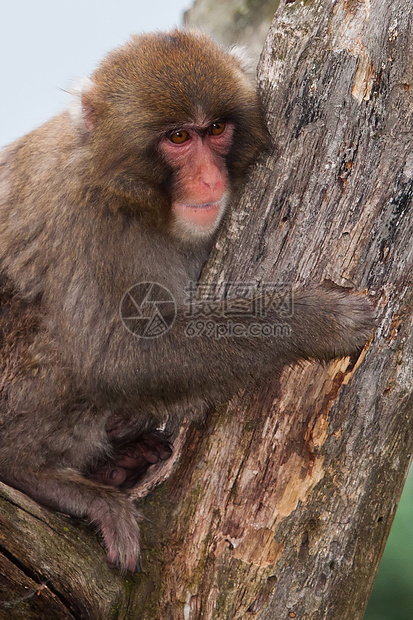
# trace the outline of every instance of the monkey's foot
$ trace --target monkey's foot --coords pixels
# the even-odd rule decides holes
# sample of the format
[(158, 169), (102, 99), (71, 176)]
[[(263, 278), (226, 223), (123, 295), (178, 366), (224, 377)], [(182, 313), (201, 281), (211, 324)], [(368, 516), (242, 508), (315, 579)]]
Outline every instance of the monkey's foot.
[(89, 516), (92, 522), (98, 526), (103, 538), (107, 553), (108, 563), (112, 566), (119, 567), (122, 572), (141, 572), (140, 555), (140, 535), (138, 521), (141, 517), (139, 513), (130, 501), (128, 497), (114, 490), (112, 496), (108, 488), (108, 494), (93, 500), (89, 510)]
[(172, 448), (168, 440), (159, 433), (144, 433), (133, 442), (118, 449), (112, 462), (103, 464), (90, 474), (88, 477), (97, 482), (108, 485), (128, 489), (132, 488), (147, 471), (150, 466), (161, 461), (169, 459), (172, 453)]

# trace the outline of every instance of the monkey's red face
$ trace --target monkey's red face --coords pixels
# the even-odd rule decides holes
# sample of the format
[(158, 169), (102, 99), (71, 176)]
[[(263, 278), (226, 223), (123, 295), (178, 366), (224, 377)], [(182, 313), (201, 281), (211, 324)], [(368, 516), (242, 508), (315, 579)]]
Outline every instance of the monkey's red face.
[(208, 236), (216, 229), (225, 210), (229, 186), (228, 174), (225, 158), (229, 151), (232, 143), (234, 128), (232, 123), (218, 120), (210, 124), (189, 125), (169, 131), (161, 140), (159, 146), (163, 157), (174, 172), (173, 200), (172, 207), (175, 233), (201, 237)]

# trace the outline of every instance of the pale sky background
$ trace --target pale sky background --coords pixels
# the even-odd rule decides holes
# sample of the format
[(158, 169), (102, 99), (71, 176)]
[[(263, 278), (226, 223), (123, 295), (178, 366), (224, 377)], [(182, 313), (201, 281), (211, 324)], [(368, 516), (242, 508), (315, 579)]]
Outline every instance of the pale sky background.
[(0, 0), (0, 83), (1, 87), (0, 106), (0, 148), (36, 127), (65, 108), (71, 98), (63, 91), (80, 78), (88, 76), (108, 51), (126, 41), (132, 33), (168, 29), (181, 24), (184, 10), (191, 6), (192, 0)]

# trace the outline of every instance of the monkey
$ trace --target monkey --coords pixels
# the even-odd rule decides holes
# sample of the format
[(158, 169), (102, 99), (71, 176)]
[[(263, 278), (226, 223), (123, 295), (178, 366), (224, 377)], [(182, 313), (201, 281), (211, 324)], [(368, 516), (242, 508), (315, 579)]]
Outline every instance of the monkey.
[[(164, 33), (136, 35), (106, 57), (76, 91), (72, 106), (0, 152), (0, 479), (49, 508), (91, 521), (102, 533), (109, 563), (125, 571), (140, 571), (140, 516), (128, 492), (150, 465), (170, 458), (171, 445), (160, 429), (193, 403), (219, 404), (253, 377), (260, 378), (278, 368), (305, 360), (329, 360), (359, 352), (368, 340), (374, 322), (368, 298), (339, 289), (319, 287), (296, 290), (292, 315), (284, 317), (258, 293), (256, 299), (266, 305), (266, 321), (287, 323), (289, 337), (249, 337), (248, 331), (258, 318), (246, 315), (238, 318), (245, 334), (221, 339), (202, 334), (190, 339), (185, 304), (188, 283), (197, 281), (230, 205), (250, 167), (268, 147), (268, 133), (257, 91), (243, 60), (236, 51), (223, 49), (200, 32), (179, 29)], [(118, 309), (127, 290), (142, 282), (158, 283), (169, 291), (174, 301), (165, 315), (170, 327), (157, 338), (143, 338), (127, 329)], [(219, 299), (209, 304), (218, 318), (225, 312), (225, 300)]]

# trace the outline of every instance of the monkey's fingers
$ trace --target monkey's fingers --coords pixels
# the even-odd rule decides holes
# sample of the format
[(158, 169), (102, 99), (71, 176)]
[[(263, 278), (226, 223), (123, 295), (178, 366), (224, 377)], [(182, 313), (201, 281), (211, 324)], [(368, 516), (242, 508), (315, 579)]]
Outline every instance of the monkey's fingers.
[(120, 486), (125, 489), (130, 489), (134, 487), (148, 470), (151, 465), (169, 459), (172, 453), (172, 448), (170, 444), (161, 434), (155, 433), (142, 435), (139, 441), (132, 446), (129, 446), (121, 460), (116, 464), (128, 468), (125, 481)]
[(110, 566), (116, 568), (121, 568), (122, 571), (135, 572), (142, 572), (141, 563), (139, 557), (138, 559), (132, 555), (127, 559), (127, 563), (125, 567), (120, 567), (119, 564), (118, 555), (117, 551), (113, 550), (107, 553), (107, 561)]
[(127, 477), (127, 472), (124, 468), (116, 466), (106, 466), (97, 470), (90, 475), (88, 477), (92, 480), (99, 483), (115, 487), (121, 486), (125, 481)]
[(140, 444), (136, 446), (131, 446), (121, 452), (116, 460), (116, 465), (127, 469), (134, 470), (146, 467), (151, 464), (156, 463), (159, 459), (150, 453), (147, 458), (142, 452)]
[(142, 445), (143, 449), (151, 450), (157, 455), (159, 460), (165, 460), (169, 459), (172, 454), (172, 447), (169, 441), (159, 432), (149, 433), (141, 435)]
[(88, 474), (88, 478), (99, 483), (114, 487), (121, 487), (125, 489), (129, 489), (136, 485), (140, 478), (144, 476), (150, 466), (157, 463), (169, 459), (172, 453), (172, 448), (169, 442), (159, 433), (148, 433), (139, 437), (136, 441), (121, 449), (115, 456), (114, 460), (100, 466), (92, 472)]
[(148, 464), (150, 465), (169, 459), (172, 453), (172, 448), (168, 441), (164, 439), (161, 435), (154, 433), (144, 434), (131, 444), (120, 450), (120, 458), (116, 459), (117, 465), (129, 469), (136, 469), (144, 466)]

